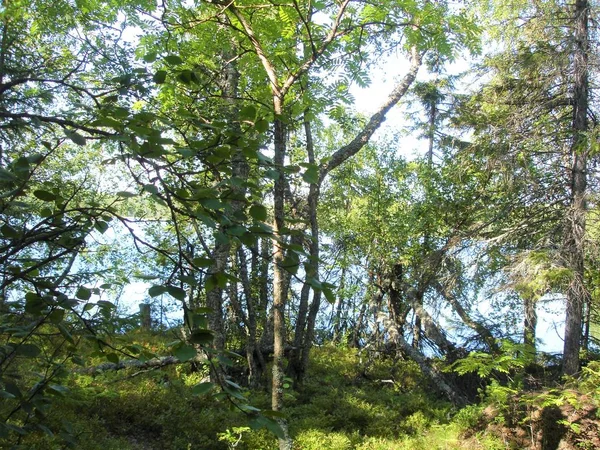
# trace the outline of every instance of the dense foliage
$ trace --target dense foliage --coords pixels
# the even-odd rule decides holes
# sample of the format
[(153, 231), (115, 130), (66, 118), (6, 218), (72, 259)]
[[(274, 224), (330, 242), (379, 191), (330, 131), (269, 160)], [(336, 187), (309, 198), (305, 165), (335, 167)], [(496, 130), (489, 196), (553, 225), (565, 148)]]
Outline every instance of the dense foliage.
[[(285, 448), (425, 448), (427, 440), (449, 438), (456, 447), (504, 448), (484, 421), (516, 430), (527, 422), (530, 439), (564, 439), (592, 448), (598, 392), (598, 276), (596, 52), (595, 4), (586, 0), (530, 2), (332, 1), (142, 1), (10, 1), (0, 5), (0, 398), (0, 445), (10, 448)], [(537, 312), (553, 300), (565, 314), (564, 348), (560, 356), (541, 352)], [(383, 91), (366, 112), (357, 110), (357, 102), (376, 88)]]

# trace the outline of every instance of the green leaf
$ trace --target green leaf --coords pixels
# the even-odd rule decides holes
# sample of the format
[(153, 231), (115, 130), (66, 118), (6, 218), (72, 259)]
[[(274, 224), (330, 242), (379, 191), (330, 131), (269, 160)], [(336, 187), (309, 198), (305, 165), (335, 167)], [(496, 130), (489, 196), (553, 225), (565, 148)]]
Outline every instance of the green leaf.
[(192, 393), (195, 395), (204, 395), (208, 393), (212, 390), (213, 390), (215, 386), (213, 383), (208, 382), (204, 382), (196, 385), (192, 388)]
[(85, 366), (85, 361), (81, 356), (75, 355), (74, 355), (71, 359), (74, 364), (81, 366)]
[(207, 329), (196, 329), (191, 332), (190, 338), (190, 342), (202, 345), (207, 344), (213, 341), (214, 337), (213, 332)]
[(216, 288), (218, 286), (216, 277), (214, 275), (205, 279), (205, 288), (206, 292), (210, 292)]
[(0, 390), (0, 398), (9, 399), (15, 399), (16, 397), (16, 396), (6, 391), (2, 390)]
[(190, 360), (196, 357), (197, 353), (196, 349), (192, 346), (188, 345), (184, 345), (178, 348), (173, 351), (173, 355), (177, 358), (182, 362)]
[(17, 398), (22, 398), (23, 396), (20, 390), (17, 385), (12, 382), (6, 381), (4, 383), (5, 391)]
[(119, 358), (117, 354), (115, 353), (107, 353), (106, 355), (106, 359), (110, 362), (116, 364), (120, 363), (119, 362)]
[(27, 430), (23, 427), (22, 427), (12, 424), (8, 423), (10, 424), (4, 424), (5, 426), (6, 427), (12, 431), (22, 436), (24, 436), (28, 434)]
[(315, 165), (310, 165), (307, 169), (303, 174), (302, 177), (305, 182), (312, 184), (317, 184), (319, 180), (319, 170), (317, 166)]
[(151, 63), (155, 61), (157, 57), (157, 53), (155, 52), (149, 52), (143, 56), (143, 60), (146, 62)]
[(187, 295), (186, 291), (182, 288), (174, 286), (167, 286), (166, 289), (169, 294), (175, 298), (179, 300), (184, 301)]
[(274, 434), (280, 439), (285, 439), (285, 434), (282, 428), (276, 420), (268, 418), (265, 418), (265, 426), (268, 430)]
[(268, 169), (265, 173), (265, 175), (266, 177), (274, 180), (278, 180), (279, 179), (281, 175), (280, 171), (279, 171), (275, 169)]
[(173, 55), (168, 55), (164, 57), (164, 59), (168, 64), (175, 65), (179, 65), (183, 63), (184, 62), (182, 58), (180, 56), (172, 54)]
[(9, 171), (3, 168), (0, 168), (0, 180), (5, 181), (15, 181), (18, 179), (16, 175)]
[(67, 132), (66, 134), (69, 139), (76, 144), (80, 146), (85, 146), (87, 142), (85, 137), (81, 135), (76, 132)]
[(260, 409), (255, 407), (251, 405), (245, 404), (241, 404), (237, 406), (243, 411), (253, 413), (257, 413), (261, 411)]
[(231, 359), (223, 355), (218, 355), (217, 358), (221, 365), (227, 367), (233, 367), (234, 363)]
[(116, 194), (118, 197), (127, 198), (135, 197), (138, 194), (126, 191), (120, 191)]
[(54, 194), (50, 192), (43, 190), (37, 190), (33, 192), (33, 195), (37, 198), (43, 201), (49, 201), (47, 202), (53, 201), (58, 197)]
[(158, 189), (155, 185), (151, 184), (147, 184), (143, 186), (143, 189), (147, 192), (151, 193), (152, 194), (158, 194)]
[(242, 388), (241, 386), (234, 382), (230, 380), (226, 379), (223, 381), (228, 384), (234, 388), (238, 390), (241, 390)]
[(234, 236), (238, 236), (238, 237), (243, 235), (247, 232), (246, 228), (240, 225), (236, 225), (226, 229), (227, 234)]
[(48, 318), (52, 324), (57, 324), (63, 321), (65, 314), (65, 310), (61, 308), (56, 308), (49, 314)]
[(25, 296), (26, 301), (25, 306), (25, 311), (30, 314), (35, 315), (39, 315), (44, 307), (45, 303), (43, 299), (35, 293), (31, 292), (27, 292)]
[(74, 340), (71, 334), (62, 323), (58, 323), (57, 326), (61, 334), (66, 340), (72, 344), (74, 344)]
[(211, 267), (214, 263), (212, 259), (204, 257), (197, 257), (192, 260), (193, 263), (196, 267), (205, 268)]
[(299, 267), (299, 261), (298, 256), (294, 253), (288, 253), (288, 254), (284, 259), (282, 263), (282, 267), (288, 272), (295, 275), (298, 271)]
[(97, 220), (94, 224), (94, 228), (99, 232), (102, 234), (103, 234), (107, 231), (109, 227), (108, 223), (105, 222), (101, 220)]
[(4, 224), (0, 229), (0, 233), (1, 231), (2, 235), (8, 238), (16, 238), (20, 236), (20, 233), (14, 228), (7, 224)]
[(91, 298), (92, 292), (90, 289), (83, 286), (80, 286), (76, 293), (76, 297), (81, 300), (88, 300)]
[(111, 110), (112, 117), (113, 116), (118, 119), (124, 119), (128, 117), (129, 115), (129, 111), (127, 108), (121, 107), (117, 107)]
[(262, 205), (255, 204), (250, 207), (249, 212), (250, 216), (254, 219), (258, 221), (266, 221), (267, 219), (268, 212), (266, 207)]
[(285, 418), (285, 413), (284, 413), (280, 411), (267, 410), (263, 410), (262, 413), (263, 416), (275, 418)]
[(210, 209), (217, 210), (222, 208), (225, 206), (222, 202), (217, 199), (213, 198), (207, 198), (205, 199), (201, 199), (200, 202), (205, 208)]
[(46, 426), (42, 424), (36, 424), (37, 428), (41, 430), (43, 432), (50, 437), (53, 437), (54, 435), (52, 431)]
[(156, 72), (153, 77), (153, 81), (157, 84), (161, 84), (165, 83), (167, 75), (167, 72), (164, 70), (160, 70)]
[(38, 356), (41, 352), (40, 348), (34, 344), (25, 343), (16, 347), (16, 353), (20, 355), (32, 358)]
[(327, 288), (323, 288), (322, 292), (326, 298), (326, 299), (330, 304), (334, 304), (336, 300), (336, 299), (335, 295), (331, 289)]
[(160, 278), (159, 277), (155, 275), (145, 274), (137, 274), (133, 276), (138, 279), (147, 280), (154, 280), (158, 278)]
[(182, 70), (177, 77), (178, 80), (187, 85), (191, 83), (193, 77), (193, 73), (190, 70), (186, 69), (187, 70)]
[(239, 400), (246, 401), (246, 399), (241, 391), (236, 388), (231, 388), (227, 386), (222, 386), (224, 392), (231, 397), (235, 398)]
[(153, 286), (148, 290), (148, 294), (152, 297), (156, 297), (163, 294), (167, 292), (167, 287), (163, 286), (162, 286), (157, 285)]
[(97, 302), (97, 306), (101, 307), (100, 308), (108, 310), (117, 308), (116, 307), (115, 304), (109, 301), (103, 300), (101, 300)]
[(50, 217), (53, 215), (53, 211), (49, 208), (45, 207), (40, 210), (39, 215), (44, 218)]
[(70, 392), (68, 388), (65, 386), (54, 384), (52, 384), (48, 386), (48, 388), (56, 393), (63, 395), (67, 394)]
[(261, 133), (265, 133), (269, 128), (269, 124), (266, 120), (262, 119), (257, 121), (256, 120), (254, 127), (257, 132)]
[(257, 111), (255, 107), (253, 106), (244, 106), (240, 111), (240, 118), (245, 119), (253, 121), (256, 117)]

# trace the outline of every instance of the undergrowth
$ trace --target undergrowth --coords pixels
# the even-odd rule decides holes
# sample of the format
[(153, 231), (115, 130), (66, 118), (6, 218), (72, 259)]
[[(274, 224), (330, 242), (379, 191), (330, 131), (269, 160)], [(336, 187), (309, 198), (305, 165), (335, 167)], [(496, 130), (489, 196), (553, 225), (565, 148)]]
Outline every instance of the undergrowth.
[[(309, 374), (299, 391), (288, 388), (285, 395), (285, 410), (295, 450), (366, 450), (501, 449), (506, 447), (502, 440), (487, 430), (482, 422), (486, 405), (495, 405), (497, 411), (502, 411), (492, 420), (503, 421), (509, 404), (510, 392), (496, 384), (488, 386), (486, 403), (455, 410), (450, 403), (436, 395), (416, 364), (410, 361), (381, 358), (362, 362), (355, 349), (324, 346), (313, 350)], [(192, 388), (202, 382), (206, 373), (192, 372), (189, 363), (150, 371), (126, 370), (89, 375), (72, 372), (65, 384), (68, 388), (45, 419), (50, 429), (63, 431), (32, 434), (23, 437), (19, 448), (38, 450), (73, 448), (85, 450), (106, 450), (277, 449), (277, 439), (265, 429), (255, 430), (249, 427), (248, 417), (231, 406), (227, 399), (195, 394)], [(599, 365), (591, 363), (581, 386), (588, 388), (589, 395), (599, 401), (598, 382), (600, 378)], [(269, 409), (270, 395), (266, 391), (244, 392), (258, 408)], [(165, 346), (163, 342), (150, 343), (159, 349)]]

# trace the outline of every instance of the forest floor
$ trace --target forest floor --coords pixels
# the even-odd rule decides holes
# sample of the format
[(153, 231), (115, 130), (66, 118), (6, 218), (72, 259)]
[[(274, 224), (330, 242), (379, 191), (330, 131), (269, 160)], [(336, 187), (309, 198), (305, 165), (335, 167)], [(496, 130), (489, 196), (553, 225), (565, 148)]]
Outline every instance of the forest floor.
[[(458, 410), (439, 396), (413, 362), (388, 358), (370, 358), (366, 353), (358, 354), (357, 350), (325, 346), (314, 350), (309, 374), (301, 390), (286, 389), (285, 409), (295, 449), (369, 450), (496, 449), (600, 449), (600, 421), (599, 417), (600, 389), (596, 378), (587, 380), (587, 395), (577, 390), (559, 388), (526, 393), (500, 386), (490, 390), (483, 402)], [(70, 392), (59, 400), (47, 418), (53, 429), (63, 429), (68, 432), (30, 436), (23, 440), (29, 450), (63, 448), (65, 436), (70, 434), (73, 448), (85, 450), (115, 450), (276, 449), (278, 440), (266, 429), (252, 430), (245, 415), (231, 407), (227, 399), (194, 394), (193, 387), (204, 380), (205, 374), (192, 372), (188, 363), (144, 372), (129, 369), (92, 376), (73, 373), (68, 383)], [(246, 391), (250, 404), (268, 410), (270, 397), (266, 391)]]

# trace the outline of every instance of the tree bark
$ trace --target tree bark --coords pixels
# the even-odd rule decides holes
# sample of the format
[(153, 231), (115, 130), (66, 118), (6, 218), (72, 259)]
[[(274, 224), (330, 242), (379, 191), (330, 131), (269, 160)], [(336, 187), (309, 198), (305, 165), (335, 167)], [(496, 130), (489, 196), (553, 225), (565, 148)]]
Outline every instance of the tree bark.
[[(222, 57), (226, 63), (223, 71), (224, 75), (221, 84), (222, 96), (226, 103), (225, 114), (234, 133), (239, 136), (241, 132), (239, 124), (239, 109), (237, 103), (239, 79), (240, 75), (237, 66), (237, 61), (231, 52), (224, 51)], [(206, 298), (207, 306), (213, 310), (209, 315), (209, 328), (215, 333), (212, 345), (215, 350), (219, 351), (224, 349), (225, 339), (223, 320), (223, 311), (222, 307), (224, 290), (216, 282), (214, 288), (206, 291)], [(208, 277), (214, 277), (226, 271), (229, 260), (232, 243), (216, 241), (212, 255), (213, 263), (208, 272)], [(231, 161), (233, 177), (238, 178), (243, 181), (247, 180), (249, 168), (242, 151), (238, 149), (234, 154)], [(245, 188), (233, 185), (235, 199), (231, 203), (233, 216), (246, 206), (242, 199), (245, 193)], [(219, 226), (219, 232), (225, 232), (224, 226)]]
[[(306, 328), (302, 334), (296, 337), (300, 345), (299, 358), (296, 362), (295, 379), (295, 384), (301, 384), (308, 368), (310, 351), (313, 342), (316, 319), (320, 306), (322, 291), (318, 289), (313, 289), (313, 295), (306, 321)], [(311, 286), (307, 279), (311, 278), (315, 281), (319, 281), (320, 253), (319, 230), (317, 213), (318, 201), (320, 193), (320, 187), (318, 183), (311, 183), (309, 189), (308, 200), (307, 198), (309, 220), (312, 238), (309, 242), (309, 267), (306, 274), (307, 282), (305, 285)], [(310, 122), (307, 117), (307, 111), (304, 112), (304, 127), (306, 138), (306, 147), (309, 164), (316, 164), (314, 146)]]
[(565, 231), (564, 259), (567, 267), (571, 272), (572, 278), (566, 293), (566, 318), (563, 357), (563, 374), (574, 375), (579, 371), (580, 365), (579, 354), (581, 347), (583, 312), (583, 305), (587, 303), (590, 295), (584, 280), (586, 210), (587, 168), (588, 145), (586, 135), (588, 128), (587, 114), (589, 98), (588, 64), (589, 54), (589, 36), (588, 31), (589, 5), (587, 0), (576, 0), (574, 8), (574, 28), (575, 50), (573, 60), (574, 81), (573, 92), (574, 99), (573, 116), (573, 137), (570, 152), (571, 161), (570, 178), (571, 204), (567, 216)]
[(536, 303), (535, 298), (527, 295), (524, 299), (524, 308), (525, 312), (524, 325), (524, 330), (523, 341), (525, 345), (532, 346), (535, 350), (536, 342), (536, 334), (537, 318)]
[(257, 319), (255, 302), (248, 274), (246, 255), (243, 248), (239, 247), (237, 251), (240, 277), (246, 302), (247, 318), (246, 322), (247, 338), (245, 350), (246, 350), (246, 357), (248, 364), (248, 385), (252, 388), (258, 388), (265, 368), (264, 361), (257, 338)]

